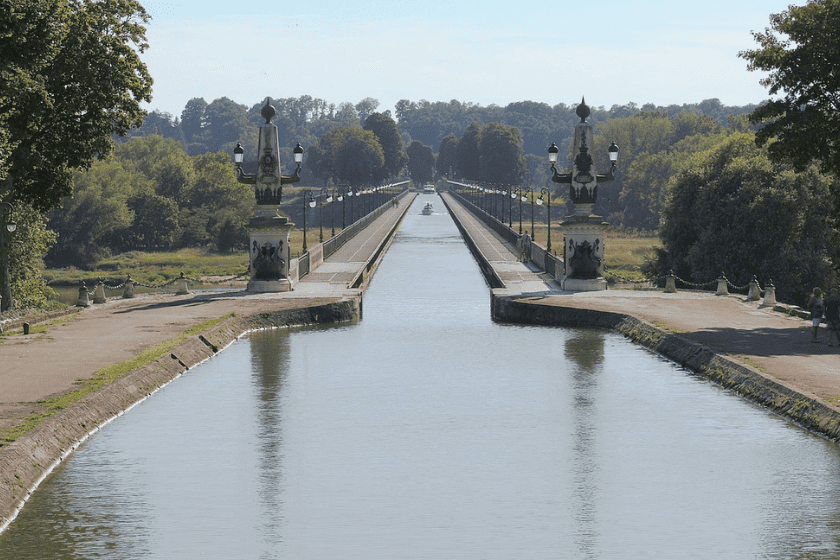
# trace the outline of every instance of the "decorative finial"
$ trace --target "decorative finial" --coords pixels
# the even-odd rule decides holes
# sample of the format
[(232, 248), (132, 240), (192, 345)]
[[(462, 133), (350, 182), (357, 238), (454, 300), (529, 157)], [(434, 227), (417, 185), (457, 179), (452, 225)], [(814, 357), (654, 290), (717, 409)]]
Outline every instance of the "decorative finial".
[(584, 97), (582, 95), (582, 100), (581, 104), (577, 107), (576, 112), (577, 116), (581, 119), (581, 123), (585, 122), (590, 114), (590, 108), (586, 105)]
[(266, 124), (270, 124), (271, 119), (276, 115), (276, 110), (270, 103), (270, 99), (268, 96), (266, 99), (266, 103), (263, 107), (261, 111), (261, 116), (266, 119)]

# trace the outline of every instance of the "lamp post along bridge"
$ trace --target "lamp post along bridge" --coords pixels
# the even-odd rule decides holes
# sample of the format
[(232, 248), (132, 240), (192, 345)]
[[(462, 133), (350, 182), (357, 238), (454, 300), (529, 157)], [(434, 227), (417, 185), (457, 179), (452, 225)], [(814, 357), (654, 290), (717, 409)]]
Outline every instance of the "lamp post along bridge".
[(289, 232), (294, 226), (278, 207), (282, 199), (282, 186), (299, 182), (304, 149), (298, 142), (293, 151), (296, 168), (292, 175), (281, 175), (279, 139), (277, 126), (270, 122), (276, 114), (276, 109), (269, 103), (271, 98), (267, 98), (260, 115), (266, 120), (259, 128), (257, 173), (249, 174), (243, 170), (244, 150), (239, 142), (234, 150), (235, 171), (238, 182), (254, 186), (257, 205), (254, 216), (248, 224), (250, 262), (249, 266), (250, 280), (246, 290), (256, 292), (282, 292), (293, 290), (289, 275), (290, 250), (289, 243)]

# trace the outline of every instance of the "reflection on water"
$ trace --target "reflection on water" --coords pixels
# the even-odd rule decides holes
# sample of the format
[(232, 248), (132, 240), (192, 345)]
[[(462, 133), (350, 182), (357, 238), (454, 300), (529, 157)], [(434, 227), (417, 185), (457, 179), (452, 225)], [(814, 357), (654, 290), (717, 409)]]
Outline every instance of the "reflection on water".
[(95, 436), (44, 484), (0, 541), (0, 559), (278, 558), (388, 560), (392, 559), (721, 558), (837, 558), (839, 533), (840, 455), (836, 446), (804, 432), (608, 332), (504, 325), (491, 322), (487, 287), (447, 215), (423, 216), (410, 212), (365, 297), (365, 318), (357, 325), (306, 330), (256, 332), (184, 376)]
[(582, 552), (582, 557), (598, 558), (597, 554), (599, 538), (597, 506), (598, 490), (598, 459), (595, 454), (596, 446), (596, 427), (594, 422), (597, 417), (596, 413), (598, 380), (602, 372), (600, 368), (604, 360), (604, 333), (600, 331), (588, 330), (573, 331), (566, 339), (564, 346), (564, 357), (574, 365), (570, 375), (574, 431), (574, 439), (572, 447), (573, 507), (576, 525), (574, 534), (575, 548)]

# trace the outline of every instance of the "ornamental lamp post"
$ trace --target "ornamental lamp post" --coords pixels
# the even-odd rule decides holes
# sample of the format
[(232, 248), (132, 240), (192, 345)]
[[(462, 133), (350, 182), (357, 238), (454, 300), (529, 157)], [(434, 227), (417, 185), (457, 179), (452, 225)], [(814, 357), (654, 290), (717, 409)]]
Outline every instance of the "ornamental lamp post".
[(537, 205), (543, 205), (544, 196), (547, 203), (547, 236), (546, 251), (550, 252), (552, 247), (551, 242), (551, 200), (550, 191), (544, 187), (541, 191), (540, 195), (536, 202)]
[(603, 218), (592, 213), (592, 209), (597, 199), (597, 188), (599, 183), (608, 183), (615, 179), (619, 149), (615, 142), (611, 142), (607, 150), (611, 168), (604, 174), (599, 174), (595, 171), (592, 155), (588, 152), (593, 133), (591, 124), (586, 121), (591, 111), (582, 97), (582, 103), (575, 109), (580, 121), (575, 127), (575, 136), (572, 147), (575, 153), (570, 173), (558, 173), (556, 166), (559, 150), (553, 142), (548, 150), (553, 182), (570, 185), (570, 197), (575, 207), (574, 215), (568, 216), (561, 225), (564, 235), (563, 257), (564, 267), (562, 283), (563, 289), (575, 291), (590, 291), (606, 289), (606, 281), (603, 277), (604, 269), (604, 230), (607, 225)]
[[(509, 213), (508, 227), (512, 229), (512, 201), (518, 199), (519, 189), (510, 188), (510, 195), (511, 201), (509, 201), (509, 210), (508, 215)], [(521, 220), (521, 203), (520, 205), (520, 222)]]
[(246, 227), (249, 234), (250, 278), (247, 290), (257, 292), (280, 292), (292, 290), (289, 268), (290, 255), (289, 232), (294, 226), (286, 215), (281, 213), (278, 207), (282, 200), (282, 186), (300, 181), (301, 166), (304, 150), (299, 142), (292, 151), (296, 167), (292, 175), (283, 175), (281, 171), (278, 129), (271, 121), (277, 112), (267, 97), (260, 114), (266, 121), (259, 126), (256, 173), (246, 173), (243, 168), (246, 152), (239, 142), (233, 150), (236, 180), (241, 183), (253, 185), (257, 204), (254, 216)]
[(326, 202), (331, 205), (331, 238), (335, 236), (335, 205), (332, 204), (334, 200), (341, 201), (342, 197), (340, 193), (334, 188), (327, 197)]
[[(12, 308), (12, 303), (11, 287), (8, 263), (8, 245), (6, 241), (6, 236), (15, 232), (17, 226), (11, 219), (13, 209), (13, 205), (9, 202), (0, 202), (0, 210), (2, 210), (2, 214), (4, 226), (0, 233), (0, 265), (0, 272), (2, 272), (2, 293), (0, 293), (0, 311), (4, 310), (8, 310)], [(2, 332), (2, 327), (0, 327), (0, 332)]]
[(307, 246), (307, 219), (307, 207), (312, 207), (313, 209), (316, 205), (316, 201), (312, 196), (312, 190), (305, 190), (303, 197), (303, 238), (302, 253), (306, 253), (308, 249)]
[(338, 200), (342, 202), (342, 230), (346, 228), (346, 206), (348, 191), (346, 187), (339, 189), (339, 196)]
[[(323, 193), (320, 193), (319, 196), (322, 197), (322, 203), (318, 206), (319, 226), (319, 243), (323, 243), (323, 205), (324, 207)], [(328, 203), (332, 200), (328, 200), (326, 202)], [(316, 199), (317, 201), (317, 196)]]
[[(531, 228), (530, 232), (533, 239), (535, 239), (535, 234), (534, 227), (535, 229), (534, 220), (534, 194), (533, 190), (529, 187), (526, 192), (528, 193), (527, 196), (530, 200), (531, 212)], [(523, 195), (523, 199), (525, 198)]]

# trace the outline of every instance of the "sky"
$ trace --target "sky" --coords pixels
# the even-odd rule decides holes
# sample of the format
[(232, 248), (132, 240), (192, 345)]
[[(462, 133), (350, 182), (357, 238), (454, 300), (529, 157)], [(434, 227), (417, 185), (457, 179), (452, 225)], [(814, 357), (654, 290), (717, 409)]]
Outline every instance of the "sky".
[(629, 104), (679, 105), (717, 98), (725, 105), (756, 104), (768, 98), (767, 89), (759, 83), (764, 73), (749, 71), (739, 52), (758, 47), (751, 33), (768, 28), (770, 14), (784, 12), (790, 3), (804, 4), (806, 0), (602, 0), (493, 2), (484, 0), (463, 1), (327, 0), (290, 2), (283, 0), (139, 0), (152, 17), (147, 29), (148, 50), (141, 55), (154, 80), (152, 102), (143, 107), (179, 116), (189, 99), (202, 97), (209, 103), (224, 96), (249, 107), (266, 99), (309, 96), (337, 104), (356, 103), (369, 97), (379, 101), (378, 111), (392, 110), (399, 100), (458, 101), (486, 106), (522, 101), (577, 105), (582, 97), (594, 108)]

